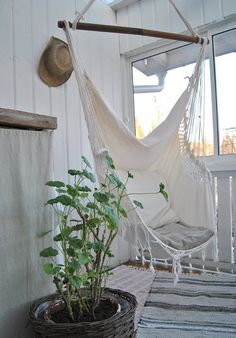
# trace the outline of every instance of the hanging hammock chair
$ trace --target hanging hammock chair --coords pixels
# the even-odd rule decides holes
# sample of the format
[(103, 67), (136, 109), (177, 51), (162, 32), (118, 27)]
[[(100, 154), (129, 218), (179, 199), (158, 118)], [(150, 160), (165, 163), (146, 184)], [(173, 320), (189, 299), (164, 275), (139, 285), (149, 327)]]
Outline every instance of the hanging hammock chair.
[[(82, 103), (97, 174), (99, 179), (104, 178), (105, 162), (105, 157), (108, 151), (115, 164), (118, 176), (122, 179), (127, 176), (127, 170), (131, 171), (135, 177), (127, 186), (128, 192), (139, 193), (137, 198), (143, 205), (145, 209), (136, 209), (129, 213), (128, 220), (121, 227), (122, 236), (126, 239), (140, 251), (149, 250), (151, 256), (152, 244), (160, 244), (173, 259), (173, 267), (176, 277), (180, 271), (180, 258), (205, 247), (213, 237), (215, 230), (215, 216), (213, 200), (211, 175), (203, 163), (195, 156), (191, 146), (191, 134), (197, 123), (199, 125), (199, 111), (201, 104), (202, 71), (204, 56), (205, 44), (201, 45), (199, 54), (194, 71), (186, 89), (180, 97), (164, 122), (142, 140), (138, 140), (112, 110), (95, 88), (83, 67), (71, 32), (67, 23), (65, 21), (65, 30)], [(162, 181), (167, 188), (169, 202), (165, 201), (161, 194), (156, 194)], [(127, 197), (125, 203), (128, 209), (132, 209), (132, 201)]]

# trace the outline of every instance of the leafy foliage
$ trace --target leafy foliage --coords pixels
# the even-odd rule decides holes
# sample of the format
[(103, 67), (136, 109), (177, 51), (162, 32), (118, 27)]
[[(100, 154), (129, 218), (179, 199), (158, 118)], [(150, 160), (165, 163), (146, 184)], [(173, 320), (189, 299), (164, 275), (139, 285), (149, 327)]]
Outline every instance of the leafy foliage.
[[(107, 166), (107, 173), (104, 181), (100, 186), (96, 185), (96, 178), (92, 171), (91, 163), (82, 155), (84, 167), (82, 170), (70, 169), (68, 172), (70, 179), (70, 183), (66, 183), (59, 181), (50, 181), (46, 183), (50, 187), (54, 188), (57, 193), (56, 197), (47, 201), (47, 205), (52, 206), (59, 218), (59, 231), (53, 238), (54, 246), (43, 249), (40, 253), (40, 256), (50, 261), (43, 264), (43, 269), (45, 273), (53, 277), (53, 281), (58, 291), (64, 299), (72, 321), (74, 320), (73, 310), (76, 306), (81, 315), (88, 313), (94, 317), (94, 311), (101, 299), (107, 278), (110, 274), (107, 264), (109, 258), (113, 257), (111, 249), (111, 245), (118, 232), (120, 220), (128, 217), (128, 212), (123, 205), (123, 198), (127, 196), (126, 187), (129, 180), (134, 178), (130, 172), (127, 172), (127, 177), (124, 184), (115, 173), (115, 166), (111, 157), (108, 154), (105, 159)], [(62, 264), (57, 263), (56, 256), (61, 252), (63, 259)], [(142, 204), (135, 200), (134, 202), (135, 208), (143, 208)], [(163, 186), (160, 185), (160, 192), (165, 197), (166, 193)], [(84, 297), (84, 290), (86, 290), (87, 297)]]

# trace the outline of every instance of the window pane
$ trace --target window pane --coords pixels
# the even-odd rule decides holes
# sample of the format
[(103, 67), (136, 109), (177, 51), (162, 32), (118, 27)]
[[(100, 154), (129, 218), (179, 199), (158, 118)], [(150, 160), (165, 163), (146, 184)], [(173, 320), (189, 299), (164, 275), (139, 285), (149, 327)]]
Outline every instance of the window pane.
[(235, 89), (236, 69), (236, 29), (235, 29), (215, 35), (214, 38), (215, 64), (216, 74), (217, 100), (218, 113), (219, 133), (220, 154), (236, 154), (236, 93)]
[[(166, 118), (177, 100), (188, 85), (188, 79), (191, 75), (194, 67), (197, 53), (197, 46), (193, 45), (183, 47), (172, 50), (144, 59), (137, 61), (133, 63), (133, 79), (135, 118), (136, 136), (142, 138), (149, 134), (152, 130), (163, 122)], [(209, 63), (206, 59), (205, 82), (205, 126), (204, 145), (198, 145), (201, 154), (209, 155), (213, 155), (213, 131), (210, 86)], [(194, 139), (193, 143), (199, 141)]]

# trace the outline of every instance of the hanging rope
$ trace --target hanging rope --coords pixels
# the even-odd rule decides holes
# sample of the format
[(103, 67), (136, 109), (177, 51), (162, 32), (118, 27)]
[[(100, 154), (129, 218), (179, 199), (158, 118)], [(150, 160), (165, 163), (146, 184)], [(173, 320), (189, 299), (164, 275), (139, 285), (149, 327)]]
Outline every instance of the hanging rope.
[(200, 35), (194, 30), (188, 21), (185, 17), (180, 11), (177, 7), (173, 0), (169, 0), (169, 1), (174, 8), (177, 13), (187, 28), (192, 34), (193, 35), (199, 37), (199, 39), (201, 39)]
[(90, 0), (85, 6), (80, 13), (79, 11), (78, 13), (74, 21), (73, 20), (72, 29), (75, 30), (76, 30), (77, 23), (82, 19), (84, 15), (92, 5), (95, 1), (96, 0)]

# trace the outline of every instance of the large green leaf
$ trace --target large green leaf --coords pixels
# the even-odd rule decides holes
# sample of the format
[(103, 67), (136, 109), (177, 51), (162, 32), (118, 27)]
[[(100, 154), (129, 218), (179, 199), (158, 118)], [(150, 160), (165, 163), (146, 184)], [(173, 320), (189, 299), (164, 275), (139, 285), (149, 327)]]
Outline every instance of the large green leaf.
[(73, 227), (65, 226), (61, 231), (61, 233), (63, 237), (67, 237), (74, 231)]
[(91, 169), (92, 169), (92, 168), (89, 162), (85, 156), (82, 156), (82, 159), (86, 165), (87, 166)]
[(128, 217), (127, 213), (124, 208), (120, 206), (119, 209), (119, 211), (124, 218), (127, 218)]
[(49, 247), (44, 249), (40, 252), (40, 256), (43, 257), (53, 257), (58, 255), (58, 251), (55, 249), (51, 247)]
[(90, 257), (88, 253), (79, 253), (78, 256), (78, 262), (82, 265), (84, 265), (90, 262)]
[(114, 230), (118, 227), (119, 221), (117, 214), (114, 211), (109, 205), (103, 205), (104, 212), (105, 216), (108, 221), (108, 227), (110, 230)]
[(141, 202), (137, 201), (138, 200), (133, 200), (133, 203), (138, 207), (142, 209), (144, 209), (144, 208)]
[(70, 281), (72, 285), (76, 288), (80, 288), (81, 284), (81, 278), (78, 276), (72, 276), (71, 278), (70, 276)]
[(84, 212), (84, 213), (88, 213), (89, 211), (89, 209), (82, 204), (79, 198), (78, 198), (74, 201), (75, 203), (75, 207), (78, 208)]
[(62, 241), (63, 237), (62, 237), (61, 233), (53, 237), (53, 240), (57, 242), (60, 241)]
[(88, 179), (93, 183), (96, 182), (96, 178), (95, 178), (94, 174), (84, 169), (82, 172), (82, 175), (86, 177)]
[(80, 262), (78, 260), (74, 259), (73, 259), (71, 263), (72, 268), (76, 271), (80, 270), (81, 266)]
[(69, 238), (69, 242), (72, 247), (76, 249), (80, 249), (83, 245), (83, 244), (82, 240), (76, 237), (72, 237), (74, 238)]
[(87, 208), (95, 210), (96, 208), (97, 210), (97, 205), (96, 204), (92, 202), (88, 202), (86, 206)]
[(95, 192), (93, 195), (96, 200), (101, 203), (107, 203), (109, 200), (109, 194), (99, 192)]
[(106, 248), (103, 242), (101, 241), (96, 241), (94, 244), (94, 249), (96, 252), (99, 251), (103, 251), (103, 253), (106, 249)]
[(65, 187), (65, 184), (63, 182), (59, 181), (49, 181), (45, 184), (48, 186), (54, 187), (58, 188)]
[(68, 255), (72, 257), (75, 257), (75, 251), (72, 247), (68, 247), (70, 248), (66, 248), (68, 249), (66, 250)]
[(108, 178), (117, 188), (124, 187), (124, 185), (122, 181), (114, 174), (112, 174), (114, 173), (110, 174), (109, 173)]
[(128, 172), (128, 178), (129, 178), (133, 179), (134, 177), (134, 175), (130, 172), (128, 170), (127, 174)]
[(87, 224), (93, 228), (94, 228), (102, 222), (101, 219), (94, 217), (96, 218), (91, 218), (87, 220)]
[(74, 198), (77, 194), (77, 189), (72, 186), (68, 184), (67, 186), (66, 184), (67, 192), (68, 194)]
[(80, 186), (76, 188), (80, 191), (88, 192), (91, 192), (91, 189), (86, 185), (84, 186)]
[(167, 202), (168, 200), (168, 195), (166, 191), (165, 190), (165, 186), (162, 182), (159, 186), (160, 190), (159, 192), (161, 193), (166, 200)]
[(48, 204), (55, 204), (59, 203), (65, 206), (73, 205), (72, 204), (72, 200), (69, 196), (65, 195), (60, 195), (56, 197), (56, 198), (48, 200), (47, 203)]
[(107, 154), (105, 157), (106, 162), (109, 168), (114, 169), (115, 169), (115, 166), (112, 158)]
[(54, 267), (52, 263), (47, 263), (43, 265), (43, 269), (46, 274), (53, 275), (53, 269)]
[(69, 169), (68, 172), (71, 176), (76, 176), (81, 174), (82, 173), (78, 170), (73, 169)]

